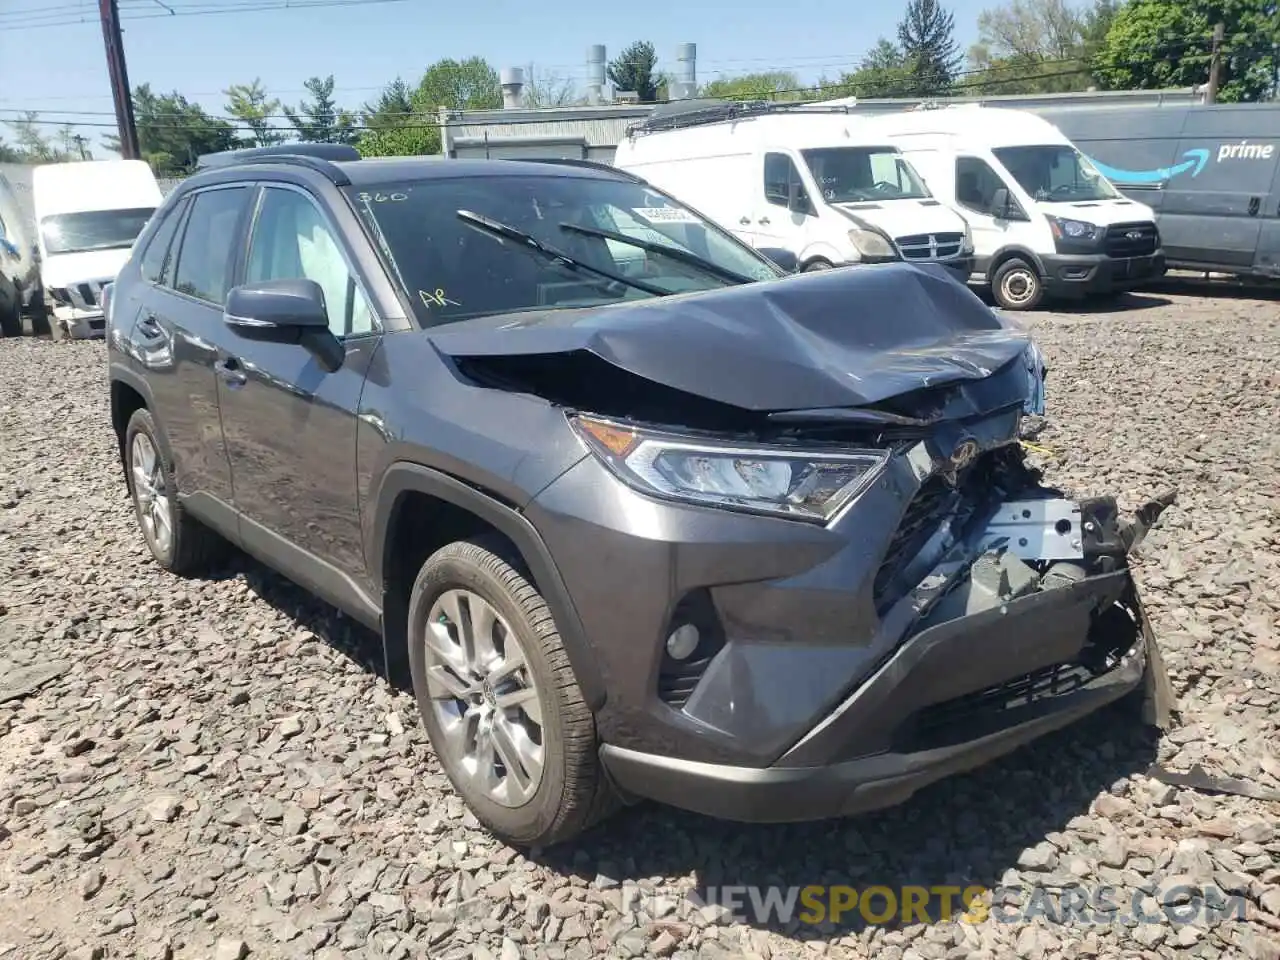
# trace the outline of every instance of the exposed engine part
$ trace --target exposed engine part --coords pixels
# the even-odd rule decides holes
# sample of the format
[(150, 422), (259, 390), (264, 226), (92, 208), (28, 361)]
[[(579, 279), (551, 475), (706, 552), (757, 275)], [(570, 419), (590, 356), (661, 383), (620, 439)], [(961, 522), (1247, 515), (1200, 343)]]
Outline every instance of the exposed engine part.
[(1052, 589), (1067, 586), (1084, 579), (1089, 575), (1085, 567), (1079, 564), (1063, 561), (1059, 561), (1049, 565), (1041, 578), (1040, 585), (1042, 589)]
[(1008, 551), (993, 551), (980, 555), (969, 569), (967, 577), (949, 590), (934, 606), (922, 628), (997, 607), (1011, 600), (1033, 593), (1038, 589), (1040, 578), (1032, 567)]

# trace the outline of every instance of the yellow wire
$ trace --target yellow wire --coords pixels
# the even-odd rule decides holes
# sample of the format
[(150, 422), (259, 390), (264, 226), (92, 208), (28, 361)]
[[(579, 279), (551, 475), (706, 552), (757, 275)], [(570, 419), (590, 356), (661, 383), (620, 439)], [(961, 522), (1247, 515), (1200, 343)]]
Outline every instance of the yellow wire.
[(1050, 449), (1028, 441), (1022, 440), (1020, 442), (1023, 447), (1031, 451), (1052, 457), (1057, 455)]

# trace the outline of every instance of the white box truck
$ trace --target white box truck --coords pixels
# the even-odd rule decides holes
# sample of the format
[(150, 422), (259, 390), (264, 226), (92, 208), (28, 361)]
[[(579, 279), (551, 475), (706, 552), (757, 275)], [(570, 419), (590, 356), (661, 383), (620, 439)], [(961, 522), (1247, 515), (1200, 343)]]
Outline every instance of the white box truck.
[(51, 326), (54, 337), (80, 338), (102, 334), (105, 328), (101, 291), (127, 261), (134, 242), (163, 197), (150, 166), (142, 160), (109, 160), (56, 163), (37, 166), (31, 174), (42, 282), (52, 311)]
[(995, 301), (1007, 310), (1032, 310), (1046, 297), (1077, 297), (1121, 291), (1158, 278), (1166, 271), (1161, 239), (1151, 208), (1121, 194), (1054, 125), (1030, 112), (977, 105), (959, 105), (876, 115), (868, 120), (886, 141), (897, 146), (923, 176), (932, 192), (954, 206), (967, 219), (975, 247), (975, 270), (982, 281), (990, 284)]
[(614, 163), (683, 201), (774, 260), (803, 271), (901, 259), (936, 263), (951, 269), (959, 279), (967, 279), (972, 268), (972, 245), (964, 219), (932, 195), (903, 154), (862, 118), (850, 115), (846, 108), (688, 101), (656, 109), (651, 117), (631, 127), (617, 149)]

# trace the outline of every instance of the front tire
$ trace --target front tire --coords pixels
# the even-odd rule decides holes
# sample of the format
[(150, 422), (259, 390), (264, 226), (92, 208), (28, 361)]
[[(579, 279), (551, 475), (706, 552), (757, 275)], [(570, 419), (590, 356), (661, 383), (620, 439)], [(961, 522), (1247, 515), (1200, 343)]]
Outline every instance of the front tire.
[(150, 412), (144, 408), (135, 411), (129, 421), (125, 436), (125, 463), (127, 480), (140, 530), (154, 558), (164, 569), (179, 575), (192, 575), (207, 571), (218, 558), (224, 543), (219, 536), (188, 513), (178, 497), (173, 466), (164, 453), (165, 448), (159, 438), (159, 430)]
[(581, 693), (553, 619), (541, 595), (520, 570), (505, 541), (485, 537), (446, 545), (427, 559), (415, 581), (409, 603), (408, 642), (414, 691), (430, 742), (448, 778), (476, 817), (499, 839), (514, 846), (547, 846), (573, 839), (612, 811), (617, 801), (600, 764), (594, 718)]
[(1044, 285), (1034, 265), (1016, 256), (1002, 263), (993, 274), (991, 284), (993, 297), (1001, 308), (1011, 311), (1025, 311), (1035, 309), (1044, 298)]
[(0, 292), (0, 333), (5, 338), (20, 337), (23, 332), (20, 313), (21, 305), (21, 298), (16, 286), (3, 276), (0, 276), (0, 286), (5, 287)]

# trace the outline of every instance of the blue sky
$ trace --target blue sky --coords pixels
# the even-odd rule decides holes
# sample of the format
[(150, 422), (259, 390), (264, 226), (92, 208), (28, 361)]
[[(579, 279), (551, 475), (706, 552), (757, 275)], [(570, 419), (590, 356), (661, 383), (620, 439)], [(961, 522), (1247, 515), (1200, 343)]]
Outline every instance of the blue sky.
[[(709, 0), (638, 5), (562, 0), (545, 5), (524, 0), (495, 0), (474, 4), (407, 0), (322, 7), (195, 14), (200, 10), (259, 7), (277, 0), (120, 0), (130, 81), (164, 92), (175, 88), (216, 115), (225, 114), (225, 86), (259, 77), (272, 95), (296, 105), (306, 77), (334, 73), (340, 104), (356, 108), (398, 74), (413, 82), (431, 62), (446, 57), (484, 56), (496, 67), (533, 64), (537, 71), (584, 83), (587, 45), (605, 43), (610, 59), (635, 38), (654, 42), (661, 66), (673, 67), (676, 43), (697, 43), (699, 82), (767, 69), (791, 70), (806, 82), (853, 67), (880, 35), (892, 37), (906, 0), (870, 4), (856, 0), (812, 0), (799, 6), (762, 0)], [(3, 0), (0, 4), (0, 119), (26, 108), (39, 111), (43, 120), (80, 122), (80, 132), (94, 139), (114, 126), (102, 36), (94, 0)], [(997, 0), (950, 0), (962, 50), (975, 40), (977, 13)], [(0, 136), (12, 141), (11, 131), (0, 125)]]

